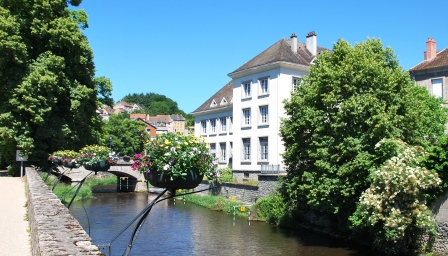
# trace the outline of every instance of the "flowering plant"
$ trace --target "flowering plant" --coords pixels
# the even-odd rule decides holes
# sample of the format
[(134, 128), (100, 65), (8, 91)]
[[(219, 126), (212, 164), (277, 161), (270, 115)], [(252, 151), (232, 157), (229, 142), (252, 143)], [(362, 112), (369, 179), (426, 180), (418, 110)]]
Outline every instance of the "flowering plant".
[(62, 163), (75, 162), (77, 157), (79, 156), (79, 153), (71, 150), (59, 150), (61, 151), (57, 151), (54, 153), (52, 154), (60, 156), (62, 159)]
[(415, 241), (411, 238), (429, 232), (436, 236), (436, 225), (431, 211), (427, 205), (425, 194), (428, 189), (436, 187), (442, 182), (436, 171), (426, 169), (421, 162), (422, 158), (426, 153), (422, 147), (416, 146), (411, 146), (400, 140), (384, 139), (376, 145), (377, 150), (394, 149), (391, 152), (395, 151), (395, 154), (389, 159), (378, 169), (370, 174), (371, 184), (361, 195), (355, 213), (349, 218), (352, 222), (353, 226), (362, 226), (369, 227), (373, 232), (376, 246), (385, 246), (384, 250), (390, 254), (397, 254), (408, 241)]
[(159, 136), (147, 143), (146, 148), (148, 156), (142, 156), (142, 154), (137, 154), (134, 158), (134, 162), (133, 169), (141, 172), (162, 171), (171, 177), (169, 178), (173, 180), (177, 178), (186, 176), (188, 170), (194, 168), (198, 169), (200, 174), (206, 176), (208, 180), (217, 180), (220, 176), (219, 172), (216, 168), (217, 164), (213, 156), (209, 155), (209, 146), (202, 138), (198, 138), (193, 135), (186, 135), (179, 133), (166, 133)]
[(131, 167), (133, 171), (138, 171), (141, 173), (147, 172), (149, 168), (149, 162), (150, 164), (149, 158), (148, 156), (137, 153), (133, 158), (133, 162)]
[(79, 165), (88, 164), (92, 165), (98, 162), (104, 161), (110, 164), (111, 165), (115, 165), (117, 162), (118, 158), (115, 154), (110, 152), (108, 148), (104, 146), (94, 145), (89, 145), (81, 149), (79, 155), (76, 159), (77, 164)]

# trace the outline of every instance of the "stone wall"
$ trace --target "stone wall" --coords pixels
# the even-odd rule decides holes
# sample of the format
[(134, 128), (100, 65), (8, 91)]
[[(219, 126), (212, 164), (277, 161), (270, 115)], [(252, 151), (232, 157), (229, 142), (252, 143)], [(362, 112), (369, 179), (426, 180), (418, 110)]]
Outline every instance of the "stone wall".
[(77, 220), (71, 215), (69, 211), (43, 181), (35, 169), (31, 167), (27, 167), (26, 172), (28, 207), (29, 224), (31, 228), (31, 232), (32, 254), (38, 256), (69, 255), (104, 255), (92, 242), (90, 237), (83, 229)]
[[(226, 196), (224, 197), (231, 199), (233, 196), (238, 201), (249, 204), (253, 204), (260, 198), (267, 196), (270, 192), (275, 190), (278, 184), (278, 175), (266, 175), (258, 174), (258, 186), (239, 184), (229, 183), (225, 183), (220, 186), (212, 191), (206, 191), (201, 194), (212, 194)], [(205, 181), (198, 186), (195, 190), (200, 190), (209, 188), (209, 183)]]
[(448, 196), (448, 192), (436, 201), (432, 207), (432, 211), (438, 226), (437, 229), (438, 233), (438, 237), (433, 240), (428, 240), (434, 251), (443, 255), (447, 255), (448, 253)]

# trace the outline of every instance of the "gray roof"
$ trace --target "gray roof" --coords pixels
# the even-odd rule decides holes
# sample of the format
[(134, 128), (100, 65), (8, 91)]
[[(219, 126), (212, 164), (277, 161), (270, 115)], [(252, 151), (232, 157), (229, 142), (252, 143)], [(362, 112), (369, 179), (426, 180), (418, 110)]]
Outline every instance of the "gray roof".
[[(291, 49), (291, 39), (287, 39), (283, 38), (250, 60), (239, 68), (229, 74), (229, 75), (235, 73), (245, 70), (272, 63), (281, 62), (287, 62), (307, 66), (311, 66), (314, 59), (315, 58), (306, 47), (306, 43), (301, 42), (297, 42), (297, 53), (294, 53)], [(213, 110), (227, 107), (233, 105), (232, 101), (233, 97), (233, 83), (232, 81), (227, 84), (211, 97), (192, 113), (193, 114), (200, 112)], [(330, 51), (326, 48), (317, 46), (317, 56), (323, 51)], [(227, 99), (227, 104), (220, 104), (223, 98)], [(212, 104), (215, 100), (216, 105)]]
[[(283, 38), (249, 61), (239, 68), (229, 74), (231, 74), (253, 68), (271, 63), (280, 62), (288, 62), (307, 66), (311, 66), (312, 62), (315, 57), (306, 48), (306, 43), (301, 42), (297, 42), (297, 53), (293, 53), (291, 49), (291, 39), (287, 39)], [(317, 46), (317, 54), (323, 51), (328, 51), (329, 49), (322, 47)]]
[[(231, 81), (228, 83), (206, 101), (198, 108), (194, 111), (192, 113), (202, 112), (202, 111), (218, 109), (223, 108), (225, 108), (233, 105), (232, 101), (233, 97), (233, 82)], [(227, 103), (223, 104), (223, 99), (225, 99)], [(212, 105), (213, 101), (217, 104)]]
[(185, 121), (185, 118), (181, 115), (170, 115), (171, 119), (174, 121)]

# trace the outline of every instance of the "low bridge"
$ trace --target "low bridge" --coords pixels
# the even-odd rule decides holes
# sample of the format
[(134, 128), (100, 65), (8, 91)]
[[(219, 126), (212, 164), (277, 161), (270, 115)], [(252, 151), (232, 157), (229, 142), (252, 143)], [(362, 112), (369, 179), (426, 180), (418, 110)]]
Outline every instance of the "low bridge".
[(59, 177), (62, 182), (76, 184), (82, 181), (86, 177), (90, 175), (98, 175), (103, 176), (107, 175), (112, 174), (117, 176), (117, 191), (124, 192), (147, 191), (147, 182), (142, 174), (137, 171), (133, 171), (131, 167), (132, 162), (127, 162), (120, 159), (116, 165), (110, 167), (109, 171), (95, 173), (94, 171), (87, 170), (83, 167), (75, 168), (69, 168), (58, 166), (56, 172), (56, 169), (50, 169), (51, 173)]

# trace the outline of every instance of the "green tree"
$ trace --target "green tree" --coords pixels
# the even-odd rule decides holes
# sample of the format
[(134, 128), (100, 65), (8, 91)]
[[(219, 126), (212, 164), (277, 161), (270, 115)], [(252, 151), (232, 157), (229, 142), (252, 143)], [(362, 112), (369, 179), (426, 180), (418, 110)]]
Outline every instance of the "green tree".
[(109, 146), (109, 139), (111, 135), (112, 137), (113, 151), (121, 155), (125, 155), (132, 156), (135, 154), (143, 151), (143, 145), (144, 141), (147, 136), (141, 136), (146, 134), (146, 126), (140, 121), (132, 120), (129, 118), (129, 114), (121, 113), (123, 114), (110, 115), (109, 120), (105, 120), (104, 131), (103, 136), (101, 141), (101, 145)]
[(425, 89), (415, 85), (409, 78), (409, 74), (400, 67), (391, 48), (383, 48), (380, 40), (371, 39), (353, 46), (340, 39), (334, 46), (332, 52), (324, 52), (318, 56), (308, 76), (303, 79), (303, 83), (292, 95), (290, 100), (285, 101), (285, 109), (288, 117), (282, 121), (281, 134), (285, 146), (284, 161), (287, 166), (288, 176), (282, 187), (283, 194), (292, 206), (309, 205), (314, 209), (326, 213), (333, 214), (341, 220), (343, 226), (348, 226), (348, 216), (354, 212), (360, 196), (370, 185), (369, 174), (386, 161), (390, 156), (375, 153), (375, 145), (384, 138), (398, 138), (411, 145), (429, 145), (432, 138), (440, 136), (443, 132), (446, 121), (446, 110), (441, 107), (441, 100), (430, 96)]
[(83, 10), (68, 10), (68, 4), (77, 6), (82, 0), (55, 0), (50, 2), (42, 0), (37, 1), (19, 0), (0, 0), (0, 74), (1, 91), (0, 96), (0, 154), (11, 157), (16, 148), (24, 150), (29, 156), (29, 160), (42, 161), (53, 151), (60, 149), (78, 149), (87, 144), (92, 144), (98, 141), (102, 123), (96, 116), (97, 103), (111, 103), (111, 82), (104, 77), (95, 78), (93, 56), (89, 43), (82, 30), (88, 27), (87, 16)]
[(169, 115), (182, 114), (185, 118), (185, 112), (179, 109), (177, 102), (174, 101), (166, 96), (154, 93), (150, 93), (142, 94), (144, 93), (137, 94), (129, 94), (125, 96), (122, 100), (128, 103), (136, 104), (143, 107), (145, 109), (146, 113), (152, 116), (164, 114)]
[(171, 99), (163, 95), (158, 94), (154, 93), (150, 93), (142, 94), (144, 93), (136, 94), (128, 94), (121, 100), (131, 104), (136, 104), (143, 107), (145, 113), (151, 116), (162, 115), (174, 115), (179, 114), (183, 116), (186, 120), (186, 126), (194, 126), (194, 118), (191, 114), (187, 114), (182, 110), (179, 109), (177, 103)]

